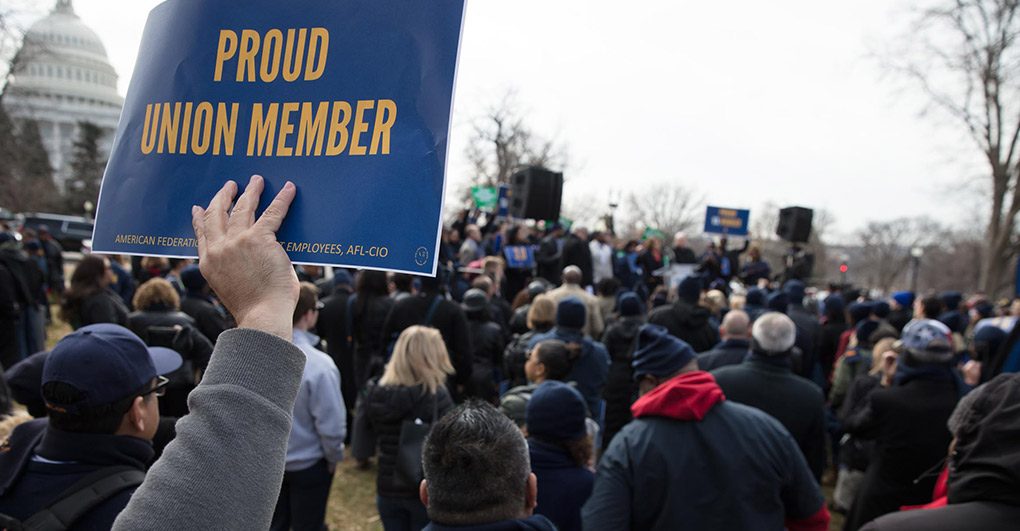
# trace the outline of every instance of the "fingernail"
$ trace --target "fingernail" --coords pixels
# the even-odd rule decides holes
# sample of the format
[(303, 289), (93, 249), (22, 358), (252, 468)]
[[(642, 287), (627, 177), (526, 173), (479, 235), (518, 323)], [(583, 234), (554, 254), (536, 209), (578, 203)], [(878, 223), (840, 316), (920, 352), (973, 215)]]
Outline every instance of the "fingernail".
[(232, 185), (236, 187), (236, 183), (232, 180), (228, 180), (225, 184), (224, 187), (229, 187)]
[(193, 205), (192, 210), (192, 214), (193, 216), (198, 214), (200, 210), (200, 207), (196, 205)]
[(284, 186), (284, 189), (289, 191), (290, 190), (294, 189), (295, 187), (294, 183), (290, 181), (287, 181)]
[(256, 174), (251, 176), (249, 184), (254, 184), (261, 180), (261, 176)]

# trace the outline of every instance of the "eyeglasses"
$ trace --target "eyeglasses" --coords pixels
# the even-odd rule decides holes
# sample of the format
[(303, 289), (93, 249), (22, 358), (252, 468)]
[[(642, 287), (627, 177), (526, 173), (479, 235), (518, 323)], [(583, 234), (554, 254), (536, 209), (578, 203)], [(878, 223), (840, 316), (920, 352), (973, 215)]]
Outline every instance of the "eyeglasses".
[(143, 392), (137, 396), (144, 396), (149, 394), (153, 394), (158, 397), (164, 396), (166, 392), (166, 388), (170, 381), (168, 378), (161, 376), (157, 376), (157, 384), (153, 388)]

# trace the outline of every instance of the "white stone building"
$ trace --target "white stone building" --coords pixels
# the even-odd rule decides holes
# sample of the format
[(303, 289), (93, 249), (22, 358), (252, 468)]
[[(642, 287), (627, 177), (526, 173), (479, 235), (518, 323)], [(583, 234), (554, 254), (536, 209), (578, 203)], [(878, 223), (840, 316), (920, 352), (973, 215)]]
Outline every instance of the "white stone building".
[(34, 23), (26, 33), (3, 98), (3, 106), (15, 120), (31, 119), (39, 122), (40, 132), (54, 170), (54, 179), (62, 190), (69, 176), (69, 165), (73, 144), (78, 136), (78, 123), (86, 120), (100, 127), (104, 133), (100, 146), (104, 156), (108, 154), (123, 105), (123, 99), (117, 92), (117, 74), (107, 58), (106, 50), (98, 35), (81, 21), (74, 11), (71, 0), (59, 0), (48, 16)]

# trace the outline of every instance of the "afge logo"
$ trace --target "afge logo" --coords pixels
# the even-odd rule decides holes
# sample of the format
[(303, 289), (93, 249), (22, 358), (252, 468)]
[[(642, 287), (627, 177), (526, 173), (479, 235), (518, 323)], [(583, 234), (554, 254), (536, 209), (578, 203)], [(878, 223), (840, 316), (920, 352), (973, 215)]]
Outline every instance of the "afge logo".
[(428, 262), (429, 254), (428, 250), (424, 247), (419, 247), (415, 252), (414, 256), (415, 262), (418, 266), (424, 266)]

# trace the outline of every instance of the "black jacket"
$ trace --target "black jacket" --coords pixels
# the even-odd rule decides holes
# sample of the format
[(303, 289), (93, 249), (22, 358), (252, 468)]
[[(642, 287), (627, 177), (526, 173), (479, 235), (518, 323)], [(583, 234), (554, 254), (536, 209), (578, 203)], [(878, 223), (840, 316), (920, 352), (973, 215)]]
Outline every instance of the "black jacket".
[(1020, 515), (1020, 445), (1015, 444), (1020, 424), (1020, 375), (999, 376), (991, 382), (971, 407), (980, 414), (966, 418), (958, 432), (956, 449), (950, 468), (948, 487), (948, 506), (937, 509), (890, 514), (876, 520), (863, 528), (870, 531), (880, 531), (906, 529), (922, 531), (952, 531), (960, 529), (972, 529), (986, 531), (1001, 531), (1017, 529)]
[[(155, 454), (151, 442), (126, 436), (70, 433), (49, 428), (46, 419), (39, 419), (18, 426), (11, 435), (9, 451), (0, 452), (0, 513), (24, 520), (55, 501), (58, 495), (86, 476), (106, 467), (125, 466), (144, 471)], [(83, 515), (69, 530), (90, 530), (111, 529), (114, 520), (127, 504), (135, 488), (125, 488)], [(39, 462), (32, 459), (33, 452), (48, 460), (62, 463)]]
[(108, 288), (96, 292), (83, 299), (79, 304), (76, 312), (71, 318), (71, 326), (76, 329), (93, 324), (106, 323), (111, 323), (123, 326), (127, 325), (128, 310), (119, 296)]
[(793, 374), (789, 366), (782, 365), (780, 359), (753, 356), (742, 364), (724, 367), (711, 372), (727, 399), (757, 408), (777, 419), (793, 436), (815, 478), (820, 481), (826, 460), (825, 439), (825, 399), (820, 389), (808, 380)]
[(433, 424), (432, 416), (435, 410), (439, 418), (454, 406), (450, 396), (445, 388), (439, 388), (437, 394), (428, 394), (422, 386), (382, 386), (374, 379), (367, 384), (364, 397), (359, 403), (354, 428), (352, 453), (356, 459), (368, 459), (378, 451), (377, 493), (382, 496), (418, 499), (418, 486), (398, 485), (394, 476), (402, 423), (406, 420), (420, 419), (426, 423)]
[(569, 453), (564, 449), (555, 445), (529, 438), (528, 442), (532, 472), (537, 476), (538, 490), (537, 506), (534, 512), (550, 519), (560, 531), (581, 531), (581, 509), (591, 494), (594, 482), (594, 475), (590, 470), (575, 463)]
[(482, 524), (448, 526), (434, 522), (430, 522), (424, 529), (424, 531), (556, 531), (557, 529), (554, 524), (542, 515), (536, 514), (527, 518), (512, 520), (506, 520)]
[(384, 340), (383, 329), (390, 311), (394, 304), (394, 299), (388, 296), (365, 297), (357, 296), (353, 306), (353, 328), (355, 380), (356, 388), (360, 391), (370, 378), (380, 376), (387, 342)]
[(698, 365), (700, 370), (711, 371), (729, 365), (739, 365), (745, 360), (750, 350), (750, 341), (742, 339), (729, 339), (721, 342), (709, 351), (698, 354)]
[(847, 330), (848, 324), (844, 321), (828, 321), (820, 326), (818, 346), (816, 351), (818, 362), (821, 366), (823, 376), (828, 380), (832, 377), (836, 355), (842, 334)]
[(787, 314), (796, 325), (796, 346), (800, 349), (801, 355), (800, 369), (797, 374), (806, 378), (811, 378), (817, 361), (817, 350), (819, 339), (821, 333), (819, 319), (801, 304), (789, 304)]
[[(443, 338), (452, 364), (456, 372), (451, 380), (457, 385), (466, 386), (470, 381), (472, 370), (472, 345), (466, 317), (460, 305), (451, 301), (441, 299), (433, 314), (429, 325), (439, 330)], [(395, 302), (384, 324), (382, 337), (387, 341), (391, 338), (397, 338), (402, 331), (411, 326), (425, 324), (431, 306), (438, 295), (425, 292), (415, 296), (407, 297)]]
[(639, 329), (645, 323), (641, 316), (623, 318), (609, 326), (604, 333), (601, 341), (608, 351), (611, 361), (603, 395), (606, 403), (604, 432), (601, 446), (606, 449), (614, 436), (632, 419), (630, 407), (636, 395), (637, 388), (633, 380), (632, 357)]
[(845, 530), (854, 531), (874, 518), (898, 510), (900, 506), (923, 504), (930, 501), (935, 481), (935, 475), (925, 473), (938, 465), (946, 455), (950, 439), (946, 423), (958, 400), (958, 393), (954, 382), (944, 380), (914, 379), (903, 384), (874, 391), (866, 405), (860, 412), (844, 420), (844, 430), (857, 437), (875, 440), (876, 449), (856, 499), (847, 518)]
[(538, 276), (545, 279), (554, 285), (559, 284), (562, 271), (562, 249), (560, 239), (551, 234), (542, 238), (535, 254), (535, 258)]
[(587, 286), (592, 285), (593, 281), (593, 269), (591, 252), (588, 242), (573, 234), (567, 235), (564, 241), (562, 254), (561, 269), (571, 265), (577, 266), (582, 272), (582, 279), (581, 286)]
[(502, 372), (502, 358), (505, 345), (503, 330), (496, 322), (476, 319), (468, 320), (468, 327), (471, 339), (472, 349), (472, 381), (470, 395), (487, 401), (494, 402), (498, 396), (497, 385), (499, 380), (496, 371)]
[(719, 342), (718, 330), (710, 323), (710, 312), (705, 308), (695, 306), (683, 301), (677, 301), (673, 305), (661, 307), (653, 311), (649, 318), (649, 323), (664, 326), (674, 336), (688, 343), (698, 353), (708, 351)]
[(185, 313), (177, 311), (138, 311), (129, 315), (127, 326), (149, 346), (159, 346), (173, 349), (181, 355), (183, 362), (180, 368), (167, 376), (170, 381), (166, 394), (159, 402), (160, 413), (164, 416), (181, 417), (188, 413), (187, 396), (196, 385), (194, 370), (203, 370), (208, 365), (214, 345), (195, 327), (195, 321)]
[(326, 341), (326, 352), (332, 358), (340, 373), (341, 381), (341, 389), (344, 401), (349, 409), (353, 408), (357, 395), (357, 388), (354, 365), (353, 342), (353, 308), (351, 308), (352, 315), (348, 317), (348, 309), (354, 304), (349, 304), (350, 292), (338, 288), (333, 294), (322, 300), (323, 306), (320, 311), (316, 326), (316, 333)]
[[(845, 398), (837, 413), (840, 423), (860, 413), (870, 401), (870, 395), (881, 388), (881, 379), (879, 375), (864, 374), (859, 376), (852, 382)], [(869, 465), (874, 446), (874, 441), (850, 435), (843, 438), (840, 442), (839, 463), (853, 470), (865, 471)]]
[(213, 303), (199, 295), (191, 294), (187, 294), (181, 301), (181, 311), (193, 318), (197, 328), (210, 342), (215, 343), (220, 333), (228, 329), (229, 327), (222, 313), (215, 307)]

